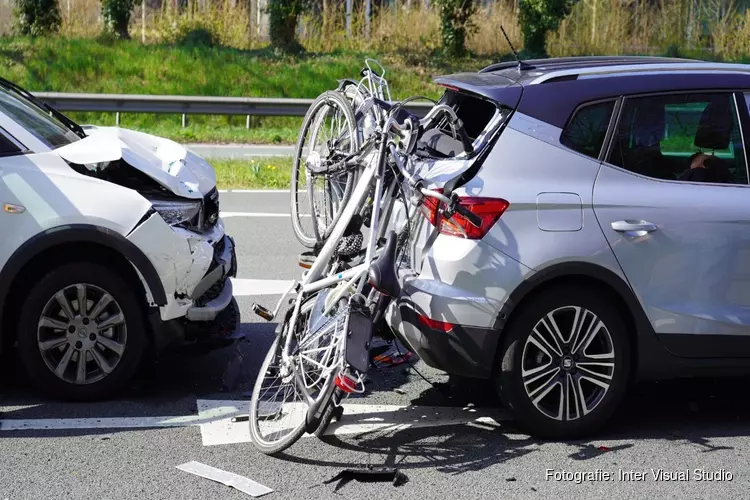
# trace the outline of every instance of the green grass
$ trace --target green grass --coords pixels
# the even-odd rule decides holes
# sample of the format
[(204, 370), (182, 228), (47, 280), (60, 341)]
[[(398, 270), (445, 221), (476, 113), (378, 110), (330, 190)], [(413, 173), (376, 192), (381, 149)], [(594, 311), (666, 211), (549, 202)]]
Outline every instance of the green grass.
[(269, 158), (261, 158), (250, 160), (209, 160), (216, 170), (217, 180), (218, 189), (288, 189), (291, 182), (291, 176), (292, 162), (291, 158), (281, 157), (273, 157)]
[[(166, 45), (143, 45), (136, 41), (106, 41), (85, 39), (0, 37), (0, 75), (32, 91), (262, 97), (314, 98), (323, 91), (336, 87), (339, 78), (357, 77), (366, 57), (377, 57), (386, 67), (393, 98), (398, 99), (413, 95), (424, 95), (436, 99), (442, 90), (431, 81), (434, 76), (459, 71), (475, 70), (497, 60), (488, 56), (458, 59), (448, 59), (426, 52), (415, 54), (380, 54), (373, 52), (336, 52), (328, 54), (308, 53), (298, 57), (279, 56), (268, 50), (241, 50), (226, 48), (189, 47)], [(245, 117), (207, 116), (188, 115), (189, 127), (182, 129), (179, 115), (123, 114), (120, 126), (151, 132), (184, 142), (234, 142), (289, 143), (294, 141), (300, 121), (294, 118), (253, 118), (251, 130), (245, 129)], [(114, 114), (76, 113), (71, 116), (81, 122), (108, 125), (114, 124)]]

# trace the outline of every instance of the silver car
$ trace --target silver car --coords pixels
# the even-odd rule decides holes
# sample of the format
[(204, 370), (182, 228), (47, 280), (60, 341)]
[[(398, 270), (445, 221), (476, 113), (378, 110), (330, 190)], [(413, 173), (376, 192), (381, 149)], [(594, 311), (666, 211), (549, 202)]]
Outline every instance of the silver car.
[(436, 130), (424, 143), (423, 173), (437, 188), (452, 181), (463, 202), (483, 218), (480, 230), (456, 215), (446, 221), (429, 202), (421, 208), (422, 216), (411, 221), (407, 263), (399, 269), (404, 283), (402, 297), (388, 308), (388, 325), (429, 365), (459, 376), (493, 379), (503, 402), (530, 433), (545, 438), (574, 438), (598, 428), (610, 417), (633, 380), (744, 372), (750, 368), (750, 191), (745, 143), (750, 134), (750, 66), (662, 58), (620, 57), (551, 59), (493, 65), (480, 71), (437, 78), (446, 89), (441, 101), (452, 104), (465, 123), (477, 150), (469, 159), (458, 155), (449, 135)]

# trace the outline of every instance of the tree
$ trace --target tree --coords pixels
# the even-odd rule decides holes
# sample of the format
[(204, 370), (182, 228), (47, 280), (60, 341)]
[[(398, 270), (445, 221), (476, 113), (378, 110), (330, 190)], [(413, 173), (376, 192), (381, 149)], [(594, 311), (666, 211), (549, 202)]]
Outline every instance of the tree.
[(437, 2), (440, 14), (442, 43), (443, 49), (448, 55), (459, 56), (464, 54), (466, 50), (465, 45), (467, 35), (474, 27), (470, 20), (476, 11), (476, 3), (472, 0), (437, 0)]
[(105, 29), (109, 30), (121, 38), (126, 39), (130, 39), (128, 27), (132, 11), (135, 5), (135, 0), (101, 0), (102, 7), (101, 7), (105, 25)]
[(17, 31), (23, 35), (39, 36), (59, 31), (61, 20), (59, 8), (57, 0), (15, 0), (16, 6), (15, 10), (17, 21)]
[(521, 0), (519, 7), (519, 21), (524, 43), (524, 50), (532, 56), (546, 56), (546, 36), (548, 32), (556, 30), (561, 22), (570, 12), (575, 0)]
[(268, 9), (269, 15), (269, 22), (270, 38), (271, 44), (274, 48), (283, 52), (297, 52), (303, 50), (296, 38), (296, 30), (300, 15), (309, 9), (311, 4), (310, 0), (270, 0)]

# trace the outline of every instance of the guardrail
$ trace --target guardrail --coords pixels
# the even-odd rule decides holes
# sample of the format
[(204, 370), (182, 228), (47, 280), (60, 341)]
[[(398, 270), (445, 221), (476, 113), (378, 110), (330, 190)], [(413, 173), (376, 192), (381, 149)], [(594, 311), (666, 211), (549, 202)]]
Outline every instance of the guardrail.
[[(251, 116), (304, 116), (314, 99), (235, 97), (139, 95), (133, 94), (89, 94), (46, 92), (34, 92), (35, 95), (60, 111), (89, 112), (116, 112), (116, 124), (120, 124), (120, 113), (158, 113), (182, 115), (182, 126), (186, 126), (186, 115), (191, 114), (224, 115), (247, 115), (246, 125), (249, 129)], [(411, 103), (404, 106), (411, 112), (421, 117), (425, 115), (432, 106), (428, 103)]]

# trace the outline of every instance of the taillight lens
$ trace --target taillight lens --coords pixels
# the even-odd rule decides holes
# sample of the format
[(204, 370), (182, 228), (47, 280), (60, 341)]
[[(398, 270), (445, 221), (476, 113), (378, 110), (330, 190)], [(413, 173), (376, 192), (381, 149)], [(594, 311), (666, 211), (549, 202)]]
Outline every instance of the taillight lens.
[(454, 213), (450, 219), (446, 218), (439, 212), (440, 202), (434, 198), (425, 197), (420, 209), (431, 225), (438, 228), (439, 233), (467, 239), (482, 239), (507, 209), (510, 204), (507, 200), (498, 198), (464, 197), (459, 198), (459, 204), (481, 218), (481, 227), (473, 226), (462, 214)]

